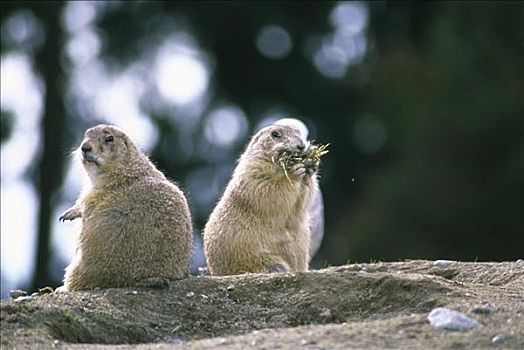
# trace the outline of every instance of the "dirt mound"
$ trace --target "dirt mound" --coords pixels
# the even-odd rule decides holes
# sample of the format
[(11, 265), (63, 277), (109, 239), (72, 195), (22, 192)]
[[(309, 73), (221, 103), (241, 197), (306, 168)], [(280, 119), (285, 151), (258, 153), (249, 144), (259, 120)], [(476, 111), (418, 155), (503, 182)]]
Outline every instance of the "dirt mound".
[[(250, 348), (305, 347), (309, 348), (392, 347), (446, 348), (463, 346), (484, 347), (494, 346), (524, 348), (524, 262), (490, 263), (471, 263), (445, 262), (436, 265), (427, 261), (407, 261), (394, 263), (356, 264), (303, 273), (273, 274), (254, 274), (225, 277), (193, 277), (171, 283), (170, 289), (110, 289), (62, 294), (50, 294), (1, 302), (2, 349), (44, 347), (99, 348), (106, 344), (143, 344), (139, 345), (121, 345), (117, 348), (149, 348), (153, 342), (156, 348), (198, 348), (205, 347)], [(444, 306), (463, 312), (480, 321), (481, 326), (471, 331), (455, 333), (432, 328), (426, 321), (427, 314), (436, 306)]]

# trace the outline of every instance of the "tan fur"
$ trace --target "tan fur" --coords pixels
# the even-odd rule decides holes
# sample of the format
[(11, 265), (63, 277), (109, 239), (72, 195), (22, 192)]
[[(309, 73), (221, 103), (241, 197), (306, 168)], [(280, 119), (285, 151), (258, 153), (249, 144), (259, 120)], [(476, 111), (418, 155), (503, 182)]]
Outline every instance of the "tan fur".
[[(81, 290), (85, 289), (132, 286), (146, 286), (156, 279), (178, 279), (188, 274), (192, 240), (191, 219), (186, 199), (180, 189), (165, 178), (124, 132), (114, 126), (98, 125), (86, 131), (84, 140), (78, 151), (85, 169), (91, 180), (91, 187), (85, 189), (75, 205), (63, 214), (60, 220), (71, 220), (82, 216), (82, 228), (75, 257), (72, 263), (67, 267), (64, 282), (64, 290)], [(90, 147), (90, 151), (85, 154), (81, 149)], [(109, 135), (113, 136), (113, 142), (106, 139)]]
[[(310, 234), (308, 206), (314, 190), (318, 185), (315, 174), (308, 173), (301, 163), (287, 174), (271, 160), (279, 150), (297, 151), (297, 145), (307, 146), (307, 141), (302, 138), (299, 131), (295, 127), (272, 125), (261, 130), (253, 137), (242, 156), (223, 195), (210, 217), (204, 229), (204, 247), (210, 273), (214, 275), (227, 275), (251, 272), (304, 271), (308, 270)], [(275, 131), (281, 134), (281, 138), (276, 139), (270, 135)]]

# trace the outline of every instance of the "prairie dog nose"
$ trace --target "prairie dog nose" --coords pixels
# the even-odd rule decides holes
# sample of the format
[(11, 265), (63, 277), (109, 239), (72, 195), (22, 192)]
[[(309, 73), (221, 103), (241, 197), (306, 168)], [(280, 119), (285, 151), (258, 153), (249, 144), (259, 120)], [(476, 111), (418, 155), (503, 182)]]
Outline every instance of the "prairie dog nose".
[(82, 143), (81, 147), (81, 151), (85, 153), (91, 151), (92, 149), (92, 147), (90, 143), (89, 142), (86, 142)]
[(296, 144), (296, 149), (301, 153), (303, 153), (306, 149), (306, 143), (301, 139), (297, 139)]

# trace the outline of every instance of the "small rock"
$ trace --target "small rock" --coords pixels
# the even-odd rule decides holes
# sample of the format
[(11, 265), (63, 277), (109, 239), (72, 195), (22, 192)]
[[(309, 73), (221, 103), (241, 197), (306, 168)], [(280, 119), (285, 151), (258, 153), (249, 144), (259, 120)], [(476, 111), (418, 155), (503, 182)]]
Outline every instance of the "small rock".
[(472, 313), (481, 314), (488, 314), (492, 312), (492, 309), (488, 306), (490, 305), (484, 305), (482, 306), (478, 306), (474, 307), (471, 311)]
[(27, 292), (23, 290), (15, 289), (16, 290), (12, 290), (9, 292), (11, 300), (12, 299), (17, 299), (19, 297), (23, 296), (27, 296), (28, 293)]
[(505, 335), (499, 334), (495, 336), (491, 339), (491, 342), (495, 344), (499, 344), (505, 341), (510, 337)]
[(187, 298), (192, 298), (195, 294), (195, 293), (191, 291), (192, 292), (188, 292), (186, 295)]
[(440, 307), (432, 310), (429, 314), (427, 318), (431, 325), (437, 328), (454, 331), (467, 331), (477, 326), (479, 323), (475, 320), (468, 317), (462, 313), (452, 310), (445, 308)]
[(206, 300), (210, 297), (204, 294), (201, 294), (199, 295), (203, 298), (202, 299)]
[(230, 284), (232, 285), (228, 285), (226, 288), (226, 290), (231, 291), (235, 289), (234, 285)]
[(134, 290), (130, 291), (128, 291), (124, 294), (127, 295), (137, 295), (138, 293), (138, 291)]
[(433, 265), (437, 267), (444, 268), (448, 267), (456, 262), (457, 261), (449, 260), (437, 260), (435, 261), (434, 261)]

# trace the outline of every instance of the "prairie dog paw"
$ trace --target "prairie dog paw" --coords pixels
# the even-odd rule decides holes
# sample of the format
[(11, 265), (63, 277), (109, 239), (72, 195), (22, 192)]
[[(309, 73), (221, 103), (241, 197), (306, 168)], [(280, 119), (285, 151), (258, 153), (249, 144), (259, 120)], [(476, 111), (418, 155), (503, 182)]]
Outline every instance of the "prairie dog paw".
[(298, 163), (296, 164), (295, 164), (291, 167), (290, 172), (294, 175), (300, 178), (302, 178), (307, 174), (307, 170), (304, 164), (302, 163)]
[(68, 220), (71, 221), (82, 216), (81, 214), (81, 210), (80, 209), (76, 207), (72, 207), (61, 215), (59, 219), (60, 222), (64, 222)]

